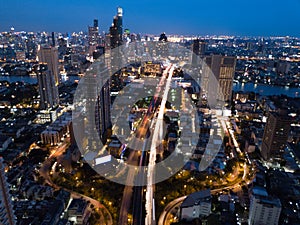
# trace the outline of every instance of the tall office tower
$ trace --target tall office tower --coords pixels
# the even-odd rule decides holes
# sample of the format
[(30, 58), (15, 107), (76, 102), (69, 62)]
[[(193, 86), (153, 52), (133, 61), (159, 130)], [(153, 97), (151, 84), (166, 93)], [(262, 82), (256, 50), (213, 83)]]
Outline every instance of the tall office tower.
[(117, 27), (119, 38), (119, 39), (122, 45), (123, 33), (123, 9), (120, 7), (118, 7), (117, 10)]
[(109, 33), (110, 31), (110, 48), (113, 49), (121, 45), (119, 38), (117, 26), (116, 27), (117, 21), (117, 17), (114, 17), (112, 25), (110, 28)]
[(192, 56), (192, 65), (196, 65), (199, 64), (199, 57), (202, 58), (204, 57), (206, 50), (206, 42), (201, 40), (201, 41), (198, 39), (194, 39), (196, 40), (193, 40), (192, 48), (192, 52), (194, 53)]
[(201, 83), (202, 93), (206, 94), (208, 93), (215, 92), (215, 90), (208, 90), (217, 87), (211, 87), (210, 81), (211, 81), (211, 75), (215, 76), (215, 77), (218, 82), (218, 89), (216, 95), (217, 100), (227, 101), (231, 100), (234, 73), (235, 73), (236, 62), (236, 58), (232, 56), (211, 55), (204, 58), (205, 65), (203, 65)]
[(110, 45), (112, 49), (117, 47), (121, 45), (122, 45), (123, 28), (123, 24), (122, 20), (123, 16), (123, 9), (119, 7), (117, 9), (117, 16), (114, 17), (112, 25), (110, 28)]
[(110, 33), (108, 34), (106, 34), (105, 37), (105, 46), (104, 53), (105, 63), (106, 67), (110, 69), (111, 67), (111, 37)]
[(109, 54), (109, 59), (106, 60), (107, 65), (111, 65), (109, 67), (112, 73), (114, 73), (119, 69), (120, 69), (122, 58), (121, 59), (122, 55), (121, 49), (114, 49), (122, 45), (123, 33), (123, 29), (122, 20), (123, 12), (122, 8), (118, 7), (117, 10), (117, 15), (114, 17), (112, 25), (109, 30), (110, 38), (109, 43), (110, 41), (110, 46), (111, 51), (106, 51), (107, 54)]
[(10, 196), (9, 191), (8, 183), (7, 183), (4, 170), (3, 158), (0, 155), (0, 224), (3, 225), (14, 225), (16, 224), (15, 217), (13, 213), (13, 207)]
[(118, 29), (116, 25), (118, 19), (116, 18), (118, 17), (114, 17), (113, 23), (112, 24), (110, 28), (109, 27), (110, 41), (110, 46), (112, 49), (117, 47), (120, 46), (118, 31)]
[(53, 31), (51, 37), (52, 41), (52, 45), (50, 46), (55, 47), (56, 44), (55, 39), (55, 34)]
[(111, 128), (111, 113), (110, 109), (111, 109), (110, 88), (110, 80), (107, 80), (100, 91), (100, 92), (97, 99), (95, 116), (96, 124), (96, 128), (101, 139), (104, 144), (106, 142), (109, 135), (109, 128)]
[(46, 63), (48, 67), (48, 68), (51, 72), (52, 76), (54, 76), (55, 84), (57, 87), (59, 84), (60, 80), (58, 66), (58, 51), (56, 47), (50, 47), (38, 45), (38, 59), (39, 63)]
[(265, 160), (270, 159), (271, 156), (274, 155), (278, 154), (285, 146), (287, 141), (291, 123), (291, 118), (284, 114), (285, 113), (270, 112), (267, 121), (264, 131), (263, 139), (262, 142), (261, 153), (263, 157)]
[(37, 74), (39, 90), (40, 98), (40, 109), (44, 110), (47, 109), (55, 108), (58, 104), (59, 103), (58, 88), (55, 84), (54, 78), (51, 73), (51, 72), (48, 68), (47, 64), (39, 64), (39, 65), (36, 72)]
[(94, 19), (94, 27), (98, 27), (98, 19)]
[(278, 198), (274, 198), (267, 195), (260, 195), (254, 194), (251, 198), (250, 204), (249, 215), (249, 219), (248, 224), (251, 225), (278, 225), (281, 209), (281, 203), (279, 199)]
[(99, 140), (99, 136), (104, 144), (110, 135), (109, 128), (111, 128), (111, 117), (110, 113), (111, 108), (110, 93), (110, 81), (109, 77), (108, 69), (103, 61), (98, 61), (93, 64), (97, 67), (97, 71), (94, 73), (87, 72), (87, 73), (84, 79), (85, 85), (85, 95), (87, 100), (86, 107), (87, 108), (86, 113), (87, 117), (87, 121), (93, 121), (84, 124), (86, 125), (85, 130), (89, 135), (90, 137), (86, 143), (90, 146), (89, 150), (94, 148), (94, 142)]
[(94, 46), (98, 44), (99, 38), (99, 33), (98, 20), (96, 19), (95, 18), (93, 26), (90, 27), (89, 25), (88, 30), (88, 40), (89, 46)]

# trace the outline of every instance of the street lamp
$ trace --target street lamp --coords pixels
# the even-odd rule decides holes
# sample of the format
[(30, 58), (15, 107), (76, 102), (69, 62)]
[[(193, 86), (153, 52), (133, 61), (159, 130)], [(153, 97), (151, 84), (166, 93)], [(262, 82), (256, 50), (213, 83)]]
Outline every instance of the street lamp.
[(131, 225), (132, 223), (131, 224), (131, 220), (132, 219), (128, 218), (128, 224)]

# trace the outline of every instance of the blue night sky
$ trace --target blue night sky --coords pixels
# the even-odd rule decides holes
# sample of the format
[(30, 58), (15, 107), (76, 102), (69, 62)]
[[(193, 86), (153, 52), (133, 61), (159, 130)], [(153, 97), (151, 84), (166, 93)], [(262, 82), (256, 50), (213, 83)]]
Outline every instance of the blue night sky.
[(129, 28), (131, 32), (140, 33), (158, 34), (162, 32), (169, 34), (186, 34), (207, 35), (216, 34), (266, 36), (296, 36), (300, 37), (300, 0), (252, 0), (248, 1), (242, 0), (215, 0), (211, 1), (205, 0), (189, 0), (185, 1), (179, 0), (168, 1), (158, 0), (126, 0), (121, 1), (109, 0), (43, 0), (39, 1), (35, 0), (0, 0), (0, 31), (7, 31), (13, 26), (16, 31), (24, 30), (27, 31), (54, 31), (59, 32), (86, 31), (88, 25), (93, 25), (93, 18), (99, 18), (100, 31), (107, 31), (112, 22), (112, 18), (116, 13), (116, 7), (119, 6), (123, 7), (124, 13), (123, 20), (124, 28)]

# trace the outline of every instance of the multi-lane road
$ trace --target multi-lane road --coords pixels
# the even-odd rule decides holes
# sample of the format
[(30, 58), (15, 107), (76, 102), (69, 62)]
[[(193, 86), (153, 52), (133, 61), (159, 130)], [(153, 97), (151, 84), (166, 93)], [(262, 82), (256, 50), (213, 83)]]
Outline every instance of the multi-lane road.
[[(154, 169), (157, 151), (157, 146), (159, 146), (159, 140), (163, 140), (160, 136), (161, 132), (165, 107), (172, 78), (174, 68), (171, 66), (167, 67), (164, 72), (155, 91), (152, 101), (148, 108), (147, 112), (144, 116), (140, 125), (137, 129), (134, 135), (139, 140), (143, 141), (143, 145), (141, 149), (133, 149), (138, 151), (132, 151), (127, 161), (129, 163), (138, 166), (138, 169), (133, 169), (127, 173), (127, 184), (132, 184), (126, 186), (124, 189), (119, 219), (119, 224), (124, 225), (130, 223), (139, 225), (144, 224), (155, 224), (154, 192)], [(133, 209), (133, 220), (129, 221), (128, 214), (131, 205)], [(146, 202), (145, 206), (146, 212), (146, 216), (143, 210), (144, 208), (143, 204), (144, 198), (144, 190), (146, 190)], [(160, 107), (157, 107), (158, 100), (161, 99)], [(147, 182), (146, 189), (143, 188), (145, 181)], [(149, 161), (148, 166), (145, 165), (148, 158), (149, 157)], [(151, 133), (149, 137), (147, 137), (149, 131)], [(138, 158), (135, 156), (140, 152)], [(147, 177), (145, 177), (146, 171), (147, 169)], [(149, 155), (147, 154), (147, 153), (150, 148)], [(157, 108), (160, 111), (157, 113)]]
[(147, 174), (147, 182), (146, 201), (145, 210), (146, 208), (146, 213), (145, 224), (148, 225), (152, 225), (156, 224), (155, 217), (155, 207), (154, 190), (155, 190), (154, 186), (155, 180), (154, 182), (155, 172), (155, 167), (157, 151), (157, 147), (161, 144), (162, 140), (163, 118), (165, 110), (165, 108), (171, 84), (174, 67), (167, 67), (168, 77), (166, 81), (165, 87), (162, 98), (161, 103), (158, 114), (157, 121), (155, 126), (151, 144), (149, 160)]
[[(166, 68), (156, 89), (153, 99), (154, 103), (153, 102), (149, 105), (147, 113), (144, 116), (141, 123), (133, 135), (138, 139), (144, 143), (142, 148), (139, 144), (139, 149), (135, 149), (130, 155), (127, 162), (138, 167), (127, 173), (127, 184), (129, 180), (131, 185), (126, 186), (124, 190), (119, 219), (119, 224), (122, 225), (128, 224), (141, 225), (152, 225), (157, 224), (165, 225), (165, 221), (170, 213), (184, 200), (185, 196), (181, 197), (170, 204), (165, 210), (157, 222), (155, 218), (155, 170), (156, 156), (159, 154), (158, 147), (162, 142), (161, 131), (163, 124), (163, 117), (168, 96), (171, 84), (174, 67), (171, 65)], [(241, 166), (243, 173), (241, 179), (235, 179), (234, 184), (221, 188), (217, 188), (211, 191), (214, 193), (221, 191), (240, 187), (239, 183), (242, 181), (247, 181), (246, 175), (248, 174), (249, 170), (250, 161), (247, 154), (243, 155), (240, 150), (237, 142), (234, 136), (233, 131), (226, 120), (222, 124), (231, 138), (234, 148), (233, 152), (236, 157), (244, 157), (248, 161)], [(132, 220), (127, 217), (132, 206), (133, 210), (133, 218)], [(159, 96), (161, 100), (159, 107), (155, 106)], [(150, 137), (147, 137), (147, 132), (151, 132)], [(237, 175), (232, 178), (238, 178)], [(148, 163), (145, 167), (145, 165), (148, 160)], [(146, 183), (145, 188), (143, 185)]]

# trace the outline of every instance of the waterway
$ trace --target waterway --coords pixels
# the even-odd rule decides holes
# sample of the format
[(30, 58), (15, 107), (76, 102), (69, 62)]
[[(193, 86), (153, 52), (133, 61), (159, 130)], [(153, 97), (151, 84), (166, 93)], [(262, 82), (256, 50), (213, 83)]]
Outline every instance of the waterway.
[[(273, 95), (279, 95), (283, 94), (288, 96), (291, 97), (300, 97), (300, 88), (295, 88), (280, 86), (273, 86), (262, 84), (257, 84), (251, 83), (247, 82), (249, 83), (234, 83), (233, 88), (234, 91), (241, 91), (248, 92), (252, 91), (259, 94), (264, 96)], [(7, 80), (5, 81), (13, 82), (17, 82), (21, 81), (27, 83), (33, 84), (37, 83), (37, 77), (35, 76), (0, 76), (0, 81)], [(73, 82), (80, 79), (80, 77), (76, 76), (68, 76), (66, 80)]]
[[(36, 84), (37, 82), (37, 77), (35, 76), (0, 76), (0, 81), (7, 81), (11, 83), (12, 82), (22, 82), (32, 84)], [(78, 76), (69, 76), (64, 79), (63, 78), (63, 82), (67, 81), (74, 82), (75, 80), (79, 80), (81, 78)]]
[(300, 88), (294, 88), (283, 86), (274, 86), (262, 84), (257, 84), (251, 83), (247, 82), (249, 83), (234, 83), (233, 88), (234, 91), (253, 92), (257, 93), (263, 96), (274, 95), (282, 95), (280, 94), (286, 95), (290, 97), (300, 97)]

